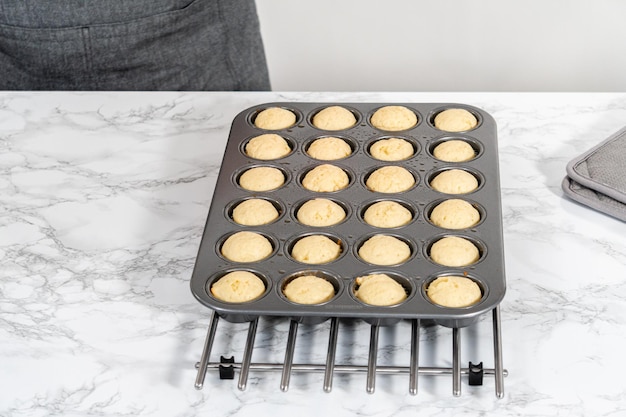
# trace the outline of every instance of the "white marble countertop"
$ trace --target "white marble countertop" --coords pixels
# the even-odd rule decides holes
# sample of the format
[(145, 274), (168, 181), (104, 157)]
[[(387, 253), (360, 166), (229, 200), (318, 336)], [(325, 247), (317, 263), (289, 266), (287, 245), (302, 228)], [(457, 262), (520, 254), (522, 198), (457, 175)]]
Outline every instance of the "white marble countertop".
[[(626, 94), (442, 93), (0, 93), (0, 416), (183, 416), (206, 415), (235, 416), (264, 415), (402, 416), (417, 415), (578, 416), (623, 415), (626, 409), (624, 346), (626, 335), (626, 224), (565, 199), (560, 187), (566, 163), (626, 124)], [(450, 376), (420, 376), (418, 395), (409, 395), (406, 375), (379, 375), (374, 394), (366, 394), (364, 374), (335, 375), (332, 393), (322, 392), (323, 374), (293, 373), (288, 392), (280, 391), (280, 373), (251, 372), (246, 391), (237, 389), (237, 380), (222, 380), (210, 369), (203, 390), (195, 390), (195, 363), (199, 360), (211, 314), (190, 293), (189, 282), (232, 118), (243, 109), (262, 102), (289, 101), (462, 102), (487, 110), (498, 122), (507, 289), (501, 308), (504, 366), (508, 371), (503, 399), (496, 398), (493, 377), (485, 376), (484, 386), (469, 386), (463, 378), (461, 397), (453, 396)], [(283, 360), (288, 324), (282, 320), (260, 320), (253, 359), (266, 363)], [(462, 361), (481, 361), (493, 368), (491, 316), (462, 331)], [(431, 327), (421, 331), (421, 366), (451, 366), (450, 329)], [(338, 360), (367, 361), (369, 327), (357, 321), (339, 335)], [(324, 361), (328, 337), (328, 326), (300, 327), (295, 361)], [(381, 330), (379, 365), (403, 363), (408, 356), (408, 328), (401, 326)], [(233, 355), (240, 361), (248, 325), (220, 322), (212, 359)]]

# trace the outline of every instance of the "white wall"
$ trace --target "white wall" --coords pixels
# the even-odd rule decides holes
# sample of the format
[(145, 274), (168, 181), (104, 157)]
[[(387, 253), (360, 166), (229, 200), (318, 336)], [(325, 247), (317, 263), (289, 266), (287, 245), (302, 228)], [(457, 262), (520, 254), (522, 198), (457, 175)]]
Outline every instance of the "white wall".
[(277, 91), (626, 91), (626, 0), (313, 0), (256, 0), (273, 89)]

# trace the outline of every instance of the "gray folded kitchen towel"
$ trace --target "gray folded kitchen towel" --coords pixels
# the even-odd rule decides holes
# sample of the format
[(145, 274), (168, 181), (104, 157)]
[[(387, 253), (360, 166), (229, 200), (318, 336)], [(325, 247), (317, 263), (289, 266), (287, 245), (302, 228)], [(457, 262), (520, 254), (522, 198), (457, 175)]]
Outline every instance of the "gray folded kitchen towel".
[(567, 174), (561, 185), (566, 195), (576, 201), (604, 213), (615, 217), (626, 222), (626, 129), (625, 127), (586, 152), (569, 162), (566, 168)]

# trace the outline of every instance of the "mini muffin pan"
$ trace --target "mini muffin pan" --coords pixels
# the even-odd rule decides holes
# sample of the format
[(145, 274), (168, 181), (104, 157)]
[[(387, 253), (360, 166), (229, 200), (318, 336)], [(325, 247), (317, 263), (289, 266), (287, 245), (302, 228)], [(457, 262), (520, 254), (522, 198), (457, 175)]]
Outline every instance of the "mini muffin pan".
[[(505, 295), (505, 283), (496, 123), (488, 113), (476, 107), (454, 103), (314, 103), (282, 102), (261, 104), (242, 111), (233, 122), (191, 280), (191, 292), (204, 305), (214, 310), (226, 320), (240, 322), (260, 316), (287, 316), (297, 320), (314, 322), (333, 317), (359, 318), (377, 324), (393, 323), (399, 319), (431, 319), (444, 326), (461, 327), (471, 324), (484, 313), (496, 307)], [(479, 303), (463, 308), (449, 308), (434, 304), (427, 297), (426, 290), (432, 280), (445, 275), (464, 275), (478, 283), (483, 295)], [(246, 270), (257, 274), (266, 284), (266, 292), (254, 301), (238, 304), (222, 302), (211, 295), (210, 288), (213, 282), (232, 270)], [(398, 305), (388, 306), (365, 305), (354, 296), (355, 277), (384, 272), (406, 287), (407, 299)], [(241, 263), (230, 261), (220, 254), (220, 246), (228, 235), (245, 230), (254, 231), (267, 237), (273, 246), (272, 256), (257, 262)], [(358, 257), (358, 247), (367, 238), (377, 234), (392, 235), (408, 243), (412, 253), (408, 260), (398, 265), (382, 266), (369, 264)], [(330, 280), (336, 290), (335, 298), (320, 305), (301, 305), (288, 301), (281, 291), (285, 281), (304, 274), (313, 274)], [(481, 258), (474, 264), (459, 268), (443, 267), (429, 259), (429, 247), (443, 236), (461, 236), (477, 244)], [(463, 230), (447, 230), (433, 225), (429, 219), (430, 212), (438, 203), (451, 198), (463, 199), (478, 209), (481, 219), (477, 225)], [(299, 263), (288, 252), (296, 239), (311, 234), (322, 234), (330, 237), (341, 245), (342, 253), (335, 261), (320, 265)], [(301, 224), (296, 217), (297, 209), (306, 201), (315, 198), (327, 198), (340, 204), (346, 210), (346, 219), (329, 227), (312, 227)], [(415, 175), (415, 185), (406, 191), (398, 193), (371, 192), (365, 184), (367, 177), (379, 167), (397, 164)], [(370, 204), (384, 200), (399, 202), (413, 213), (413, 219), (404, 226), (389, 229), (370, 226), (363, 219), (363, 214)], [(231, 219), (233, 207), (247, 198), (261, 198), (272, 202), (279, 211), (279, 218), (270, 224), (258, 226), (241, 226)], [(349, 187), (336, 192), (315, 192), (304, 189), (301, 181), (306, 172), (321, 164), (331, 164), (342, 168), (349, 176)], [(468, 194), (450, 195), (433, 190), (428, 183), (434, 174), (453, 167), (473, 173), (479, 181), (478, 189)], [(371, 126), (370, 119), (375, 110), (386, 105), (404, 106), (415, 112), (419, 121), (413, 128), (399, 132), (382, 131)], [(245, 145), (251, 138), (265, 133), (277, 133), (286, 139), (292, 150), (286, 157), (268, 161), (257, 160), (245, 155)], [(238, 177), (249, 168), (268, 165), (280, 169), (286, 178), (283, 187), (267, 192), (251, 192), (239, 186)], [(353, 151), (350, 156), (337, 161), (319, 161), (307, 155), (306, 149), (314, 139), (328, 136), (338, 137), (348, 141)], [(343, 106), (355, 114), (357, 124), (351, 128), (332, 132), (318, 129), (311, 122), (315, 113), (331, 105)], [(410, 141), (415, 150), (414, 155), (406, 160), (393, 162), (375, 160), (368, 150), (376, 140), (397, 137)], [(471, 112), (479, 123), (472, 131), (451, 133), (439, 130), (433, 124), (434, 116), (448, 108), (462, 108)], [(471, 144), (477, 155), (471, 161), (453, 163), (440, 161), (433, 157), (433, 149), (437, 144), (454, 138)], [(254, 127), (255, 115), (271, 106), (291, 110), (296, 116), (296, 125), (286, 129), (270, 131)]]

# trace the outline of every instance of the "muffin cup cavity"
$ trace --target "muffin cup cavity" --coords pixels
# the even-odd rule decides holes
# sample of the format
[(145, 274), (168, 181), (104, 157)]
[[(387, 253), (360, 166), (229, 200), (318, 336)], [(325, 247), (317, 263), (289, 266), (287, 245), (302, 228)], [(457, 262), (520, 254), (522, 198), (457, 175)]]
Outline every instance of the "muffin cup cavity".
[[(468, 167), (460, 166), (447, 166), (432, 170), (425, 175), (425, 181), (429, 188), (433, 190), (444, 194), (455, 195), (465, 195), (477, 192), (482, 188), (485, 182), (484, 176), (478, 171), (474, 169)], [(459, 170), (467, 173), (471, 175), (476, 179), (477, 185), (474, 189), (464, 192), (458, 192), (448, 193), (435, 189), (431, 183), (433, 179), (437, 177), (438, 175), (453, 170)]]
[[(280, 160), (289, 156), (294, 153), (297, 148), (297, 143), (293, 137), (285, 134), (281, 134), (274, 132), (269, 132), (265, 133), (259, 132), (259, 135), (254, 135), (249, 137), (241, 143), (240, 150), (241, 154), (248, 158), (260, 161), (271, 161)], [(250, 155), (246, 148), (251, 140), (266, 134), (274, 134), (280, 136), (286, 142), (288, 147), (289, 147), (290, 151), (284, 155), (274, 158), (258, 158), (254, 156)]]
[[(389, 162), (399, 162), (406, 161), (417, 156), (421, 152), (421, 147), (418, 141), (411, 137), (401, 134), (396, 135), (390, 134), (385, 135), (378, 135), (374, 137), (369, 139), (364, 145), (364, 149), (366, 154), (374, 160), (378, 161)], [(376, 156), (372, 154), (372, 146), (383, 141), (387, 141), (391, 139), (400, 139), (407, 142), (412, 148), (412, 154), (406, 157), (401, 158), (397, 159), (384, 159)]]
[[(330, 104), (319, 107), (311, 111), (308, 116), (307, 119), (308, 124), (315, 129), (324, 131), (329, 132), (338, 132), (351, 129), (359, 126), (362, 122), (362, 114), (356, 109), (350, 106), (339, 103), (336, 104)], [(315, 116), (324, 110), (331, 108), (332, 107), (339, 107), (348, 111), (354, 116), (355, 120), (354, 124), (350, 126), (339, 129), (324, 129), (320, 127), (315, 125), (314, 120)]]
[[(251, 305), (262, 300), (271, 290), (273, 286), (271, 280), (264, 274), (254, 269), (238, 268), (230, 268), (215, 273), (207, 278), (204, 288), (206, 295), (216, 303), (226, 305), (235, 305), (244, 306)], [(234, 303), (221, 300), (213, 295), (211, 291), (211, 288), (215, 283), (228, 274), (237, 271), (242, 271), (249, 272), (255, 275), (263, 282), (265, 289), (263, 293), (253, 300)], [(218, 313), (221, 318), (229, 322), (238, 323), (248, 322), (255, 319), (259, 316), (257, 315), (242, 313)]]
[[(405, 166), (401, 164), (396, 163), (394, 164), (381, 164), (368, 169), (361, 178), (361, 183), (364, 188), (370, 192), (389, 195), (406, 193), (416, 188), (420, 182), (420, 175), (410, 167)], [(381, 169), (394, 169), (396, 168), (402, 168), (410, 173), (413, 179), (413, 183), (410, 185), (405, 187), (398, 183), (395, 178), (391, 179), (388, 175), (383, 176), (383, 181), (380, 182), (380, 188), (376, 187), (376, 189), (368, 185), (368, 181), (374, 173), (377, 176)], [(397, 191), (393, 190), (397, 187)]]
[[(366, 201), (358, 210), (358, 214), (359, 220), (368, 226), (383, 230), (398, 229), (409, 226), (412, 223), (419, 217), (419, 210), (416, 205), (408, 201), (391, 197), (389, 198), (378, 198)], [(409, 221), (405, 223), (387, 227), (369, 223), (365, 218), (365, 214), (371, 207), (377, 204), (384, 204), (387, 202), (394, 203), (405, 209), (410, 213), (411, 217)], [(378, 219), (386, 224), (391, 223), (395, 223), (394, 220), (387, 220), (383, 219)]]
[[(355, 174), (347, 167), (333, 163), (322, 163), (307, 167), (298, 174), (297, 181), (302, 188), (315, 193), (338, 193), (351, 187), (355, 180)], [(314, 170), (324, 165), (328, 165), (339, 169), (347, 175), (347, 184), (340, 186), (336, 184), (338, 179), (329, 180), (328, 175), (325, 174), (320, 177), (319, 184), (325, 188), (323, 189), (310, 189), (305, 186), (304, 182), (306, 176)], [(335, 186), (334, 189), (330, 187)]]
[[(284, 130), (288, 130), (301, 124), (304, 119), (302, 112), (298, 109), (294, 107), (279, 105), (270, 105), (272, 104), (259, 108), (258, 108), (248, 114), (247, 118), (247, 122), (251, 127), (260, 131), (273, 132)], [(291, 112), (295, 117), (294, 123), (288, 126), (282, 127), (275, 129), (267, 129), (261, 128), (256, 125), (257, 118), (261, 112), (275, 108), (279, 108)]]
[[(338, 161), (346, 159), (351, 157), (358, 151), (359, 147), (357, 142), (355, 139), (343, 134), (337, 134), (327, 133), (329, 134), (316, 135), (307, 139), (303, 144), (303, 153), (313, 160), (323, 162), (327, 162)], [(310, 148), (313, 143), (319, 140), (329, 139), (330, 138), (336, 138), (346, 143), (350, 148), (350, 154), (348, 155), (337, 158), (327, 158), (329, 159), (318, 158), (310, 154), (309, 151)]]
[[(437, 108), (430, 112), (427, 118), (429, 125), (433, 128), (440, 131), (444, 132), (457, 133), (473, 131), (478, 129), (482, 125), (483, 121), (482, 115), (477, 111), (473, 108), (469, 106), (459, 105), (455, 105), (453, 106), (448, 106)], [(441, 113), (447, 110), (453, 110), (456, 109), (460, 109), (465, 110), (471, 114), (476, 120), (476, 125), (470, 129), (455, 131), (448, 131), (440, 129), (435, 125), (435, 118)]]
[[(319, 228), (336, 226), (341, 224), (347, 221), (351, 218), (352, 214), (352, 209), (350, 204), (346, 202), (336, 198), (327, 196), (313, 196), (313, 197), (300, 200), (294, 203), (291, 210), (291, 218), (297, 223), (301, 224), (306, 227)], [(321, 200), (328, 200), (333, 203), (339, 206), (343, 210), (345, 217), (341, 220), (337, 222), (329, 222), (329, 224), (324, 224), (319, 226), (303, 224), (298, 218), (298, 214), (300, 210), (306, 203), (316, 199)]]
[[(232, 263), (245, 265), (246, 264), (252, 264), (252, 263), (264, 261), (271, 258), (276, 255), (279, 247), (279, 243), (276, 237), (265, 232), (261, 232), (257, 230), (247, 230), (242, 230), (231, 232), (223, 236), (218, 240), (215, 248), (218, 256), (224, 260)], [(266, 256), (261, 259), (248, 261), (242, 261), (232, 260), (225, 256), (222, 252), (223, 246), (227, 239), (234, 235), (242, 231), (247, 232), (252, 232), (257, 234), (263, 237), (268, 241), (272, 248), (271, 252)]]
[[(279, 295), (285, 302), (301, 306), (306, 305), (316, 306), (327, 304), (331, 302), (341, 294), (343, 290), (343, 282), (334, 274), (328, 271), (316, 268), (304, 269), (293, 272), (281, 279), (279, 284), (276, 289)], [(313, 276), (324, 279), (332, 285), (334, 289), (334, 294), (331, 299), (320, 303), (308, 304), (299, 303), (291, 300), (285, 295), (284, 291), (286, 286), (292, 281), (297, 278), (303, 277), (306, 276)]]
[[(472, 236), (461, 233), (456, 234), (454, 233), (447, 233), (434, 236), (426, 240), (422, 248), (422, 255), (432, 263), (436, 265), (448, 268), (457, 267), (466, 269), (471, 268), (482, 261), (488, 255), (488, 249), (484, 242)], [(474, 245), (478, 252), (478, 258), (477, 260), (466, 265), (457, 266), (445, 265), (440, 264), (434, 261), (431, 256), (431, 249), (434, 244), (445, 238), (449, 238), (450, 237), (456, 237), (464, 239)]]
[[(392, 309), (403, 304), (410, 303), (416, 291), (415, 283), (409, 278), (402, 274), (389, 269), (378, 269), (374, 270), (369, 270), (354, 276), (351, 280), (349, 288), (349, 293), (353, 300), (362, 305), (369, 308), (377, 308)], [(376, 305), (367, 303), (358, 298), (357, 293), (361, 285), (357, 282), (357, 278), (367, 276), (378, 275), (380, 274), (384, 274), (402, 286), (406, 294), (406, 298), (400, 302), (388, 305)]]
[[(280, 166), (272, 164), (255, 164), (239, 168), (233, 173), (232, 180), (233, 184), (238, 188), (246, 191), (247, 192), (272, 192), (280, 189), (287, 185), (291, 180), (291, 173)], [(257, 189), (246, 188), (241, 183), (242, 176), (246, 173), (254, 173), (254, 177), (266, 176), (265, 172), (256, 173), (256, 171), (250, 171), (252, 170), (256, 170), (259, 168), (276, 170), (282, 174), (283, 180), (282, 184), (275, 187), (264, 187)]]
[[(484, 207), (480, 204), (475, 201), (464, 198), (460, 196), (451, 196), (450, 198), (438, 199), (430, 203), (425, 207), (424, 212), (424, 216), (427, 222), (436, 227), (440, 229), (447, 230), (459, 231), (466, 230), (474, 230), (482, 224), (486, 219), (487, 213)], [(478, 221), (474, 224), (467, 226), (468, 227), (451, 228), (437, 225), (431, 220), (431, 216), (435, 208), (440, 204), (449, 200), (461, 200), (467, 203), (475, 209), (476, 209), (479, 215)]]
[(241, 204), (245, 202), (256, 199), (263, 200), (271, 204), (276, 210), (279, 216), (268, 222), (253, 225), (251, 226), (256, 226), (269, 225), (277, 222), (285, 215), (286, 211), (285, 207), (283, 203), (277, 199), (261, 196), (249, 196), (234, 200), (225, 206), (224, 214), (227, 219), (231, 222), (239, 226), (245, 227), (251, 225), (238, 223), (233, 217), (233, 211)]
[[(488, 296), (489, 289), (483, 280), (475, 276), (471, 273), (448, 270), (444, 270), (425, 279), (422, 284), (421, 289), (421, 294), (427, 301), (433, 305), (443, 309), (469, 309), (478, 305), (484, 301)], [(459, 277), (459, 276), (470, 280), (477, 284), (481, 293), (480, 299), (470, 305), (459, 307), (450, 307), (438, 304), (431, 299), (428, 295), (428, 288), (433, 282), (439, 278), (446, 277)]]
[[(353, 246), (354, 256), (367, 265), (382, 267), (389, 267), (403, 265), (411, 261), (415, 257), (418, 252), (417, 244), (411, 238), (397, 234), (381, 232), (368, 234), (359, 239)], [(378, 238), (378, 237), (398, 239), (396, 240), (403, 243), (408, 247), (410, 252), (407, 258), (398, 262), (391, 261), (394, 257), (393, 253), (389, 254), (381, 252), (382, 247), (376, 247), (377, 253), (371, 255), (381, 260), (378, 264), (373, 259), (368, 261), (361, 256), (360, 251), (365, 243), (374, 238)], [(392, 249), (389, 244), (385, 244), (385, 249)], [(387, 256), (389, 260), (388, 263), (384, 260)]]
[[(375, 108), (370, 111), (367, 116), (367, 123), (374, 129), (384, 132), (405, 132), (419, 127), (422, 122), (423, 118), (418, 110), (410, 106), (402, 104), (387, 104)], [(377, 123), (371, 119), (380, 111), (383, 111), (391, 108), (399, 108), (400, 112), (404, 113), (407, 110), (415, 116), (415, 120), (413, 124), (409, 124), (406, 120), (398, 120), (398, 122), (401, 126), (390, 127), (389, 125), (385, 127), (381, 126), (377, 126)], [(393, 113), (390, 117), (394, 117)]]
[[(484, 147), (482, 143), (473, 137), (457, 135), (445, 135), (437, 138), (431, 141), (426, 147), (426, 151), (429, 156), (437, 160), (440, 160), (447, 163), (463, 163), (473, 161), (481, 157), (484, 151)], [(461, 161), (445, 160), (435, 157), (435, 149), (440, 145), (451, 141), (460, 141), (470, 146), (474, 150), (474, 155), (466, 160)]]
[[(477, 302), (469, 306), (463, 307), (448, 307), (439, 305), (431, 300), (427, 293), (428, 287), (438, 278), (448, 276), (459, 276), (459, 274), (454, 272), (442, 272), (438, 274), (430, 277), (424, 281), (420, 291), (423, 298), (429, 303), (438, 309), (449, 314), (433, 320), (435, 324), (450, 328), (460, 328), (469, 326), (477, 322), (480, 316), (463, 316), (461, 312), (476, 308), (488, 298), (489, 294), (489, 288), (484, 281), (470, 274), (461, 275), (476, 283), (480, 289), (482, 297)], [(457, 316), (451, 312), (458, 312)]]
[[(335, 263), (345, 256), (347, 251), (347, 245), (346, 240), (334, 234), (320, 231), (321, 232), (307, 232), (293, 236), (285, 242), (285, 254), (287, 258), (299, 264), (312, 266), (321, 265), (327, 265)], [(292, 254), (295, 245), (303, 239), (307, 238), (315, 236), (322, 236), (327, 238), (338, 245), (339, 245), (339, 253), (335, 258), (327, 260), (323, 262), (307, 262), (296, 259)], [(318, 255), (317, 249), (312, 248), (311, 251), (314, 255)]]

